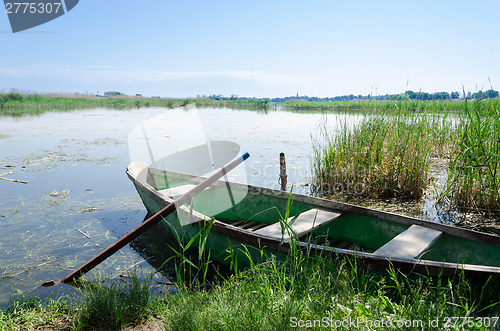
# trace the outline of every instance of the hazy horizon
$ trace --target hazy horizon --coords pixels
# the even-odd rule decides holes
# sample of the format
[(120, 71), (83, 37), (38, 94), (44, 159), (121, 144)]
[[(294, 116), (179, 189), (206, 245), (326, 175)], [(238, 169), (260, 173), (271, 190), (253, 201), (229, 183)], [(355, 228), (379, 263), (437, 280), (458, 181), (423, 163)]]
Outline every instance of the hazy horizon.
[(6, 13), (0, 14), (0, 38), (3, 50), (0, 60), (0, 90), (17, 89), (45, 93), (50, 92), (94, 94), (110, 91), (119, 91), (129, 95), (172, 97), (195, 97), (199, 95), (237, 95), (241, 97), (284, 97), (298, 94), (319, 97), (331, 97), (351, 94), (372, 95), (397, 94), (407, 90), (433, 92), (471, 91), (500, 89), (500, 68), (498, 64), (500, 20), (500, 3), (496, 1), (480, 1), (472, 4), (466, 1), (356, 1), (352, 2), (320, 1), (309, 2), (285, 1), (238, 3), (227, 1), (209, 2), (195, 1), (182, 3), (158, 2), (106, 1), (82, 0), (71, 11), (52, 21), (31, 29), (12, 34)]

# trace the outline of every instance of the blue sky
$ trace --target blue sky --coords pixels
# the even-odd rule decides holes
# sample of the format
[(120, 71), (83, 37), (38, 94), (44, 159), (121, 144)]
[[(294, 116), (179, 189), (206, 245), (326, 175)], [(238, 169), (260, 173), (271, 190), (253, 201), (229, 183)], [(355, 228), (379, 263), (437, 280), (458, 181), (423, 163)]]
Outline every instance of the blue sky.
[(296, 94), (322, 97), (349, 94), (373, 94), (398, 93), (408, 89), (427, 92), (442, 91), (474, 91), (491, 87), (500, 91), (500, 1), (235, 1), (168, 1), (82, 0), (73, 10), (54, 20), (29, 30), (12, 34), (6, 13), (0, 13), (0, 90), (18, 89), (39, 92), (90, 92), (119, 91), (129, 94), (141, 93), (146, 96), (181, 97), (215, 94), (263, 97), (287, 96)]

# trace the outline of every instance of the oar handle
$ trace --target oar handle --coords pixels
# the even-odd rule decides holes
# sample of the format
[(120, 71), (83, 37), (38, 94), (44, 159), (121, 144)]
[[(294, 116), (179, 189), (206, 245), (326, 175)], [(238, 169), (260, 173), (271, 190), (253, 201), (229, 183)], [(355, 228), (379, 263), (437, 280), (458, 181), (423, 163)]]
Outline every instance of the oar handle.
[[(230, 171), (243, 162), (250, 156), (249, 153), (245, 153), (228, 164), (206, 179), (181, 196), (176, 199), (173, 203), (180, 205), (184, 204), (188, 201), (190, 197), (194, 196), (203, 191), (218, 180), (225, 175)], [(157, 213), (157, 214), (162, 213), (163, 209)], [(165, 210), (168, 206), (164, 208)], [(153, 218), (156, 214), (152, 216)]]
[(73, 281), (89, 271), (136, 238), (157, 223), (163, 218), (176, 210), (176, 204), (181, 205), (185, 203), (191, 198), (204, 190), (248, 158), (250, 155), (245, 153), (219, 170), (211, 176), (207, 178), (158, 212), (150, 217), (148, 219), (111, 245), (65, 277), (58, 282), (50, 281), (43, 283), (42, 286), (52, 286), (61, 283), (69, 283)]

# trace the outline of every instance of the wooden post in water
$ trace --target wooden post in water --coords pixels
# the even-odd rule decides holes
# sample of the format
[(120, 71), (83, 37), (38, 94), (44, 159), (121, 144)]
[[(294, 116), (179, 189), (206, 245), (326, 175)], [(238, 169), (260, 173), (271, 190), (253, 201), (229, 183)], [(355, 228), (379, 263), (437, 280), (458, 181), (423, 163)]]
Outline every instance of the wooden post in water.
[(280, 154), (280, 176), (281, 190), (283, 191), (287, 191), (287, 177), (286, 170), (285, 155), (282, 151)]

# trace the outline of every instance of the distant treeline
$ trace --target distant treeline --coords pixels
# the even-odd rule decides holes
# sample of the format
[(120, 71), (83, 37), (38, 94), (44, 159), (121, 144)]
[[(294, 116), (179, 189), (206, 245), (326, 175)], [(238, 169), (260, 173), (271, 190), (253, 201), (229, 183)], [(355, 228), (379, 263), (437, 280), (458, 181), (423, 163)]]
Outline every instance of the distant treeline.
[(228, 97), (221, 95), (202, 96), (214, 100), (265, 100), (277, 103), (281, 102), (294, 101), (326, 102), (331, 101), (349, 101), (372, 100), (382, 101), (393, 100), (414, 100), (429, 101), (452, 100), (457, 100), (466, 98), (470, 99), (499, 98), (499, 92), (492, 89), (486, 91), (480, 91), (473, 93), (469, 92), (465, 95), (458, 92), (436, 92), (432, 93), (424, 92), (416, 92), (409, 90), (403, 93), (399, 94), (371, 95), (355, 95), (351, 94), (333, 97), (313, 97), (305, 95), (299, 96), (298, 94), (295, 96), (271, 98), (253, 98), (239, 97), (235, 95)]

